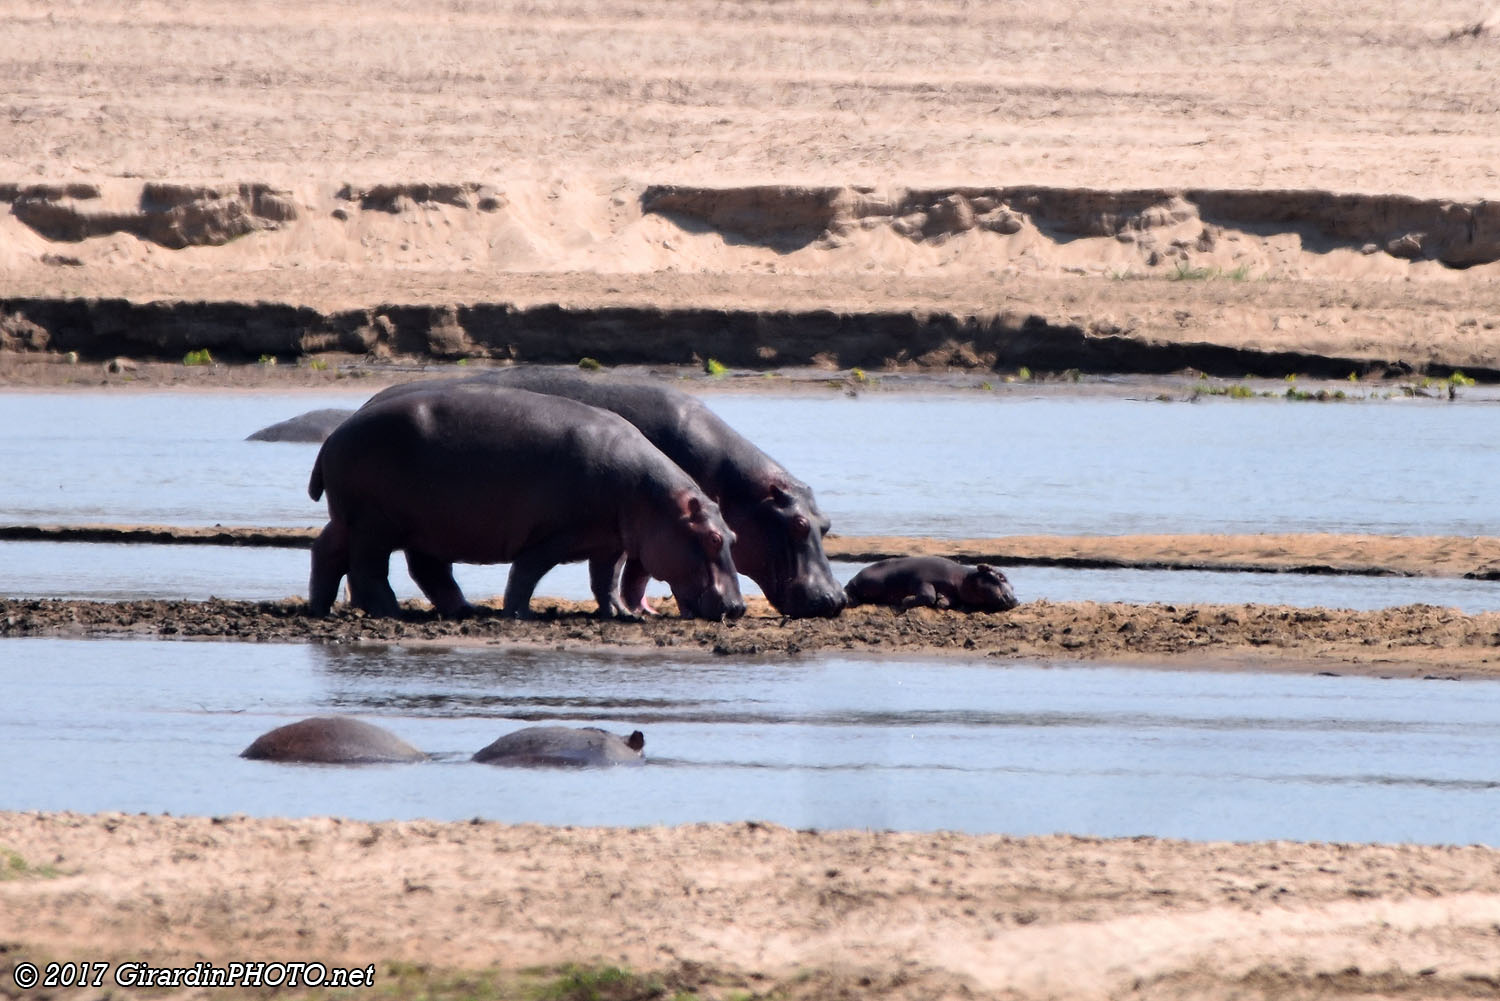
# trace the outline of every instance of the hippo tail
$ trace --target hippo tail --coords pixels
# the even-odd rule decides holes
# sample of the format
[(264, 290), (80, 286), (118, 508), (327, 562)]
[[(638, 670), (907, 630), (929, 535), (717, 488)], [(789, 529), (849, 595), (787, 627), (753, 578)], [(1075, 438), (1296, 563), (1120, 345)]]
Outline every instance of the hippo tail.
[(321, 499), (324, 491), (323, 475), (321, 467), (321, 460), (322, 454), (320, 449), (319, 457), (315, 461), (308, 485), (308, 494), (312, 500), (317, 501)]

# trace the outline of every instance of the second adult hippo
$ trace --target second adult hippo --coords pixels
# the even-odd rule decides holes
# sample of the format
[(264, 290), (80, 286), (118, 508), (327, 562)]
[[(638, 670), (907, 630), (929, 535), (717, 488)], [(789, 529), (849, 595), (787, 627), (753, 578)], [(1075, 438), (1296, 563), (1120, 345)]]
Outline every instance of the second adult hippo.
[(240, 754), (242, 758), (289, 763), (359, 764), (409, 762), (427, 760), (427, 755), (379, 726), (349, 717), (313, 717), (276, 728), (260, 736)]
[(501, 737), (475, 754), (472, 761), (497, 765), (587, 767), (643, 764), (644, 735), (638, 729), (624, 738), (596, 727), (536, 726), (522, 729)]
[(261, 429), (247, 436), (246, 441), (321, 443), (340, 424), (355, 412), (347, 409), (326, 408), (312, 410)]
[(449, 392), (437, 386), (370, 402), (328, 436), (315, 462), (308, 489), (314, 501), (327, 492), (330, 521), (313, 544), (308, 602), (314, 615), (327, 614), (336, 597), (340, 580), (347, 574), (353, 603), (374, 615), (396, 617), (400, 610), (388, 581), (389, 554), (404, 549), (410, 575), (441, 615), (455, 618), (473, 612), (452, 576), (453, 562), (511, 564), (503, 605), (509, 615), (526, 615), (537, 581), (556, 564), (588, 559), (591, 585), (602, 618), (629, 615), (615, 584), (626, 557), (639, 560), (651, 575), (668, 582), (683, 615), (715, 620), (740, 617), (745, 611), (730, 554), (733, 536), (712, 499), (622, 417), (569, 399), (492, 386), (480, 392)]
[[(735, 534), (732, 556), (737, 570), (755, 581), (778, 612), (793, 617), (835, 617), (845, 605), (845, 596), (833, 574), (821, 542), (831, 524), (819, 509), (810, 487), (729, 426), (698, 399), (680, 390), (652, 383), (557, 369), (519, 366), (441, 382), (448, 384), (500, 385), (571, 399), (621, 415), (682, 469), (721, 507), (724, 519)], [(625, 567), (621, 590), (626, 607), (642, 611), (650, 569), (634, 559)], [(373, 397), (371, 403), (434, 385), (429, 382), (393, 386)]]
[(1002, 572), (987, 564), (971, 567), (943, 557), (899, 557), (880, 561), (859, 571), (845, 588), (851, 605), (878, 604), (904, 609), (921, 606), (970, 611), (1005, 611), (1015, 607), (1018, 601), (1009, 581)]

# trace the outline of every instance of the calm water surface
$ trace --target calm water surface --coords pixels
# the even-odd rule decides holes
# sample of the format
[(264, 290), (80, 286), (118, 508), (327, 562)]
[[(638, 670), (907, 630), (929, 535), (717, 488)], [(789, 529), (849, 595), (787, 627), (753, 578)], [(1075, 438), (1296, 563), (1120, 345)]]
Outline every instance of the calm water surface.
[[(208, 598), (263, 600), (306, 595), (309, 557), (306, 550), (191, 546), (32, 542), (0, 542), (0, 596), (116, 600), (144, 598), (202, 600)], [(1006, 569), (1021, 600), (1158, 602), (1169, 603), (1253, 603), (1368, 610), (1415, 603), (1455, 607), (1467, 613), (1500, 610), (1500, 582), (1441, 578), (1364, 577), (1191, 571), (1083, 570), (1025, 566)], [(472, 601), (503, 595), (508, 566), (456, 566), (455, 577)], [(543, 578), (538, 595), (584, 600), (591, 597), (585, 563), (560, 566)], [(400, 600), (421, 597), (398, 555), (392, 558), (390, 582)], [(861, 566), (835, 561), (831, 566), (839, 581), (846, 582)], [(762, 593), (751, 579), (740, 577), (742, 591), (749, 596)], [(665, 585), (654, 581), (647, 593), (664, 596), (670, 593)]]
[[(1041, 534), (1346, 531), (1391, 534), (1493, 534), (1500, 465), (1480, 460), (1500, 437), (1500, 403), (1397, 401), (1317, 405), (1276, 400), (1209, 401), (1193, 404), (1095, 397), (1027, 396), (972, 391), (963, 395), (867, 394), (859, 396), (708, 394), (706, 400), (725, 419), (811, 485), (839, 531), (849, 534), (908, 534), (947, 537)], [(314, 446), (243, 442), (251, 431), (310, 409), (359, 405), (365, 391), (321, 394), (165, 393), (0, 393), (0, 521), (9, 522), (315, 525), (325, 520), (324, 509), (305, 495)]]
[[(1500, 843), (1500, 683), (1442, 682), (835, 658), (736, 661), (481, 649), (361, 648), (195, 642), (17, 639), (0, 642), (0, 760), (8, 763), (0, 808), (382, 818), (492, 819), (560, 824), (644, 824), (761, 819), (797, 826), (1247, 839), (1277, 838)], [(272, 765), (236, 757), (256, 735), (280, 723), (333, 711), (377, 721), (440, 759), (421, 765), (349, 767)], [(570, 772), (513, 770), (471, 764), (467, 756), (505, 731), (544, 721), (646, 731), (648, 767)]]

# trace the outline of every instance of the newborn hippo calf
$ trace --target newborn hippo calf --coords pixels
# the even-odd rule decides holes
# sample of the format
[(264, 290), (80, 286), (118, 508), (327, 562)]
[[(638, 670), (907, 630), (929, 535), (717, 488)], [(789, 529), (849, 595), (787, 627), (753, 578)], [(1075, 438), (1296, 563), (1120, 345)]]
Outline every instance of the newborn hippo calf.
[(453, 563), (511, 563), (504, 601), (507, 615), (528, 616), (530, 599), (541, 576), (560, 563), (587, 560), (599, 617), (629, 616), (616, 584), (627, 557), (640, 561), (651, 575), (668, 582), (683, 615), (715, 620), (740, 617), (745, 611), (730, 553), (734, 538), (717, 508), (692, 479), (618, 415), (568, 399), (505, 387), (417, 389), (367, 404), (332, 432), (321, 448), (307, 488), (314, 501), (326, 493), (330, 520), (312, 546), (309, 607), (314, 616), (328, 613), (347, 574), (353, 603), (372, 615), (396, 617), (400, 610), (388, 581), (390, 553), (403, 549), (411, 577), (442, 616), (461, 617), (473, 611), (452, 576)]
[(427, 755), (380, 727), (350, 717), (316, 717), (273, 729), (258, 738), (239, 755), (245, 759), (292, 763), (354, 764), (412, 762), (426, 759)]
[(902, 557), (880, 561), (859, 571), (845, 588), (851, 605), (878, 604), (905, 609), (918, 606), (949, 608), (962, 611), (1006, 611), (1019, 604), (1010, 583), (1002, 572), (984, 563), (971, 568), (950, 559), (939, 557)]
[(472, 760), (483, 763), (514, 766), (537, 766), (592, 767), (618, 765), (638, 765), (643, 763), (644, 735), (638, 730), (623, 738), (595, 727), (575, 728), (560, 726), (539, 726), (526, 728), (501, 737), (475, 754)]

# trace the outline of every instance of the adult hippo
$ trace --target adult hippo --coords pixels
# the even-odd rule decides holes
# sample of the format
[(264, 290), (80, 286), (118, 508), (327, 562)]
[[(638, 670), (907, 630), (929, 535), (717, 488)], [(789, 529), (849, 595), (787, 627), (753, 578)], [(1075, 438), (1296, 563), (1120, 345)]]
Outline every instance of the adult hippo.
[[(441, 382), (448, 385), (499, 385), (571, 399), (620, 414), (695, 481), (718, 504), (735, 537), (732, 554), (736, 569), (756, 582), (779, 613), (794, 617), (836, 616), (845, 605), (845, 596), (834, 577), (821, 543), (830, 521), (817, 507), (812, 489), (730, 427), (698, 399), (682, 391), (652, 383), (560, 370), (521, 366)], [(644, 593), (651, 571), (634, 559), (625, 566), (621, 591), (627, 609), (645, 612)], [(391, 387), (372, 398), (371, 403), (435, 385), (428, 381)]]
[(331, 432), (355, 411), (345, 409), (327, 408), (313, 410), (263, 428), (247, 436), (246, 441), (317, 443), (324, 441)]
[(987, 564), (969, 567), (944, 557), (900, 557), (880, 561), (859, 571), (845, 587), (851, 605), (878, 604), (905, 609), (918, 606), (949, 608), (962, 611), (1006, 611), (1019, 604), (1010, 583), (1002, 572)]
[(453, 562), (512, 564), (503, 601), (507, 615), (527, 615), (537, 581), (556, 564), (588, 559), (591, 585), (602, 618), (629, 615), (615, 583), (626, 557), (638, 559), (650, 574), (668, 582), (683, 615), (715, 620), (739, 617), (745, 611), (729, 551), (734, 538), (713, 501), (622, 417), (569, 399), (488, 385), (472, 393), (426, 387), (369, 403), (330, 434), (316, 459), (307, 490), (314, 501), (327, 491), (330, 520), (313, 544), (308, 602), (314, 615), (327, 614), (346, 574), (353, 602), (372, 615), (395, 617), (400, 610), (387, 579), (390, 553), (404, 549), (410, 575), (442, 616), (457, 617), (473, 612), (452, 576)]
[(501, 737), (475, 754), (471, 760), (482, 763), (516, 766), (558, 766), (589, 767), (643, 764), (644, 735), (638, 730), (623, 738), (596, 727), (535, 726), (523, 729)]
[(424, 761), (428, 756), (381, 727), (352, 718), (341, 717), (315, 717), (276, 728), (260, 736), (239, 755), (246, 759), (293, 763), (362, 764)]

